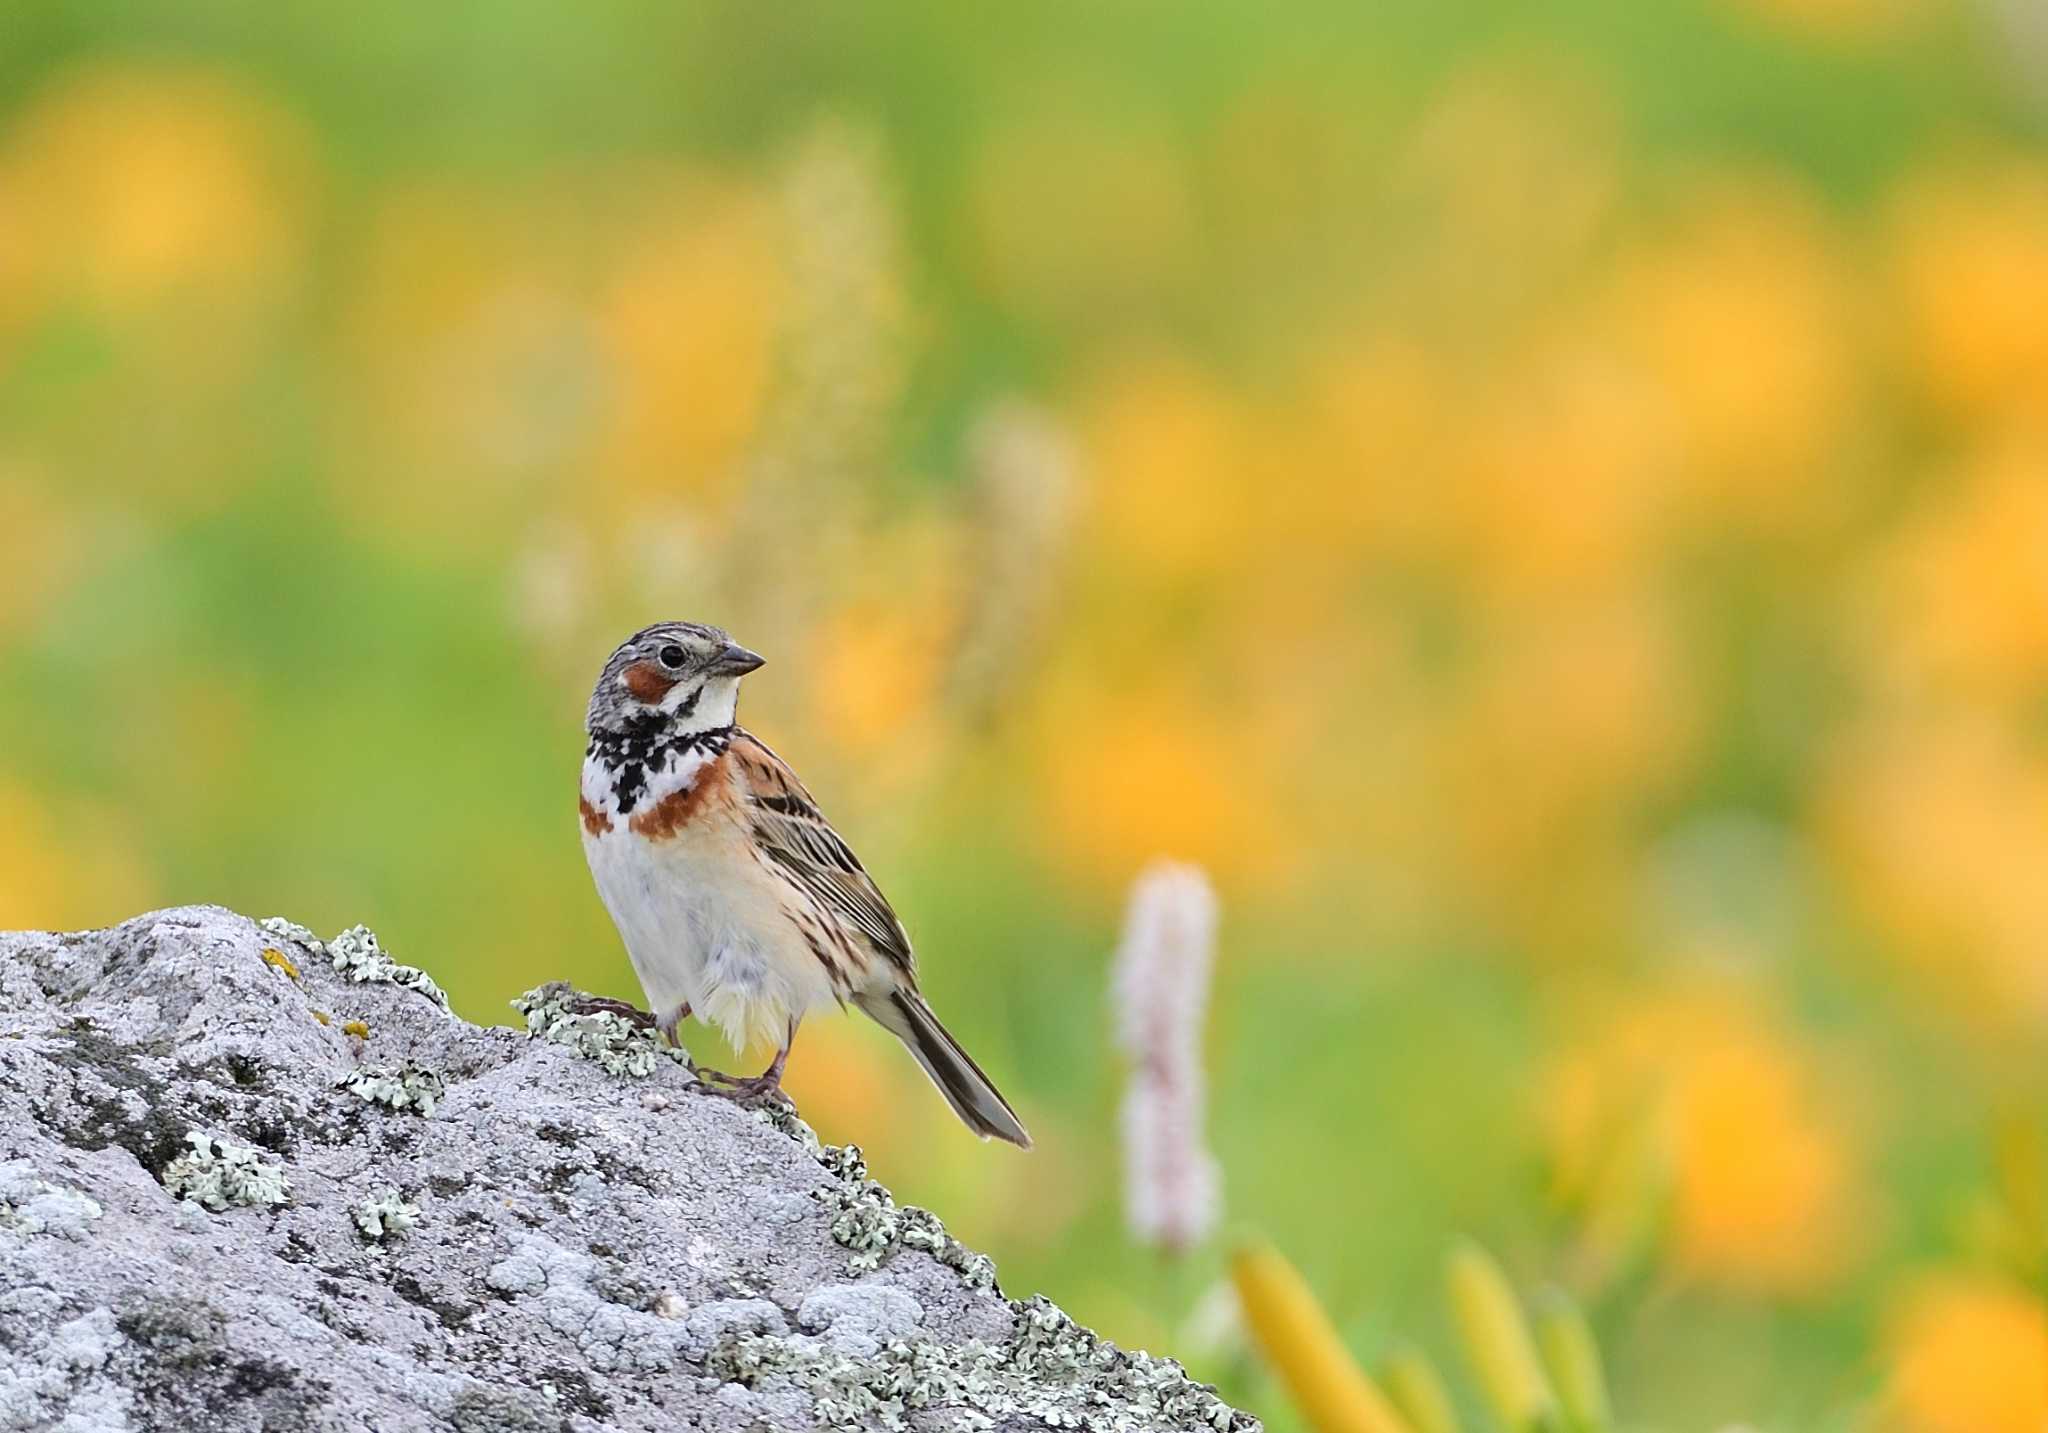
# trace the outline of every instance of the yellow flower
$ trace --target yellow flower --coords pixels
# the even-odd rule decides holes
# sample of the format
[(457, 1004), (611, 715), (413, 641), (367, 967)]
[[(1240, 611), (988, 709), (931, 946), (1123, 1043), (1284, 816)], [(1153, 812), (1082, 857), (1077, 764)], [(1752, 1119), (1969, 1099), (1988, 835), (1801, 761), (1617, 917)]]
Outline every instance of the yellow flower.
[(1468, 900), (1528, 949), (1551, 952), (1582, 951), (1587, 943), (1615, 939), (1635, 867), (1628, 814), (1671, 787), (1689, 768), (1699, 748), (1698, 706), (1674, 626), (1656, 602), (1625, 594), (1592, 601), (1502, 608), (1473, 644), (1480, 653), (1453, 704), (1432, 725), (1436, 791)]
[(1589, 335), (1558, 334), (1509, 366), (1506, 377), (1479, 398), (1467, 419), (1438, 436), (1453, 455), (1448, 515), (1454, 521), (1467, 577), (1490, 601), (1511, 612), (1526, 611), (1533, 600), (1554, 608), (1564, 596), (1625, 592), (1632, 600), (1667, 523), (1675, 445), (1659, 394)]
[(294, 118), (224, 75), (192, 68), (119, 64), (76, 69), (51, 86), (17, 119), (0, 163), (7, 180), (11, 216), (20, 216), (27, 238), (18, 238), (47, 292), (78, 292), (91, 301), (117, 306), (146, 301), (188, 285), (202, 285), (213, 298), (236, 297), (286, 275), (296, 266), (303, 243), (302, 210), (308, 178), (304, 139)]
[[(1850, 1138), (1822, 1105), (1813, 1068), (1747, 997), (1718, 989), (1663, 993), (1599, 1018), (1600, 1034), (1554, 1060), (1544, 1084), (1541, 1109), (1559, 1193), (1592, 1227), (1630, 1228), (1634, 1216), (1602, 1206), (1666, 1193), (1670, 1204), (1668, 1263), (1689, 1278), (1739, 1291), (1797, 1294), (1817, 1289), (1838, 1272), (1855, 1251), (1860, 1223)], [(1633, 1182), (1611, 1178), (1617, 1170), (1632, 1173)]]
[(2048, 881), (2048, 764), (2035, 743), (1982, 712), (1965, 709), (1948, 716), (1923, 716), (1878, 723), (1844, 741), (1827, 771), (1818, 808), (1823, 839), (1843, 885), (1895, 947), (1924, 973), (1924, 995), (1968, 1017), (1978, 1043), (1996, 1032), (2027, 1039), (2048, 1017)]
[(1818, 1287), (1840, 1267), (1844, 1250), (1839, 1221), (1848, 1207), (1848, 1158), (1842, 1134), (1815, 1118), (1807, 1073), (1794, 1054), (1760, 1030), (1696, 1052), (1673, 1091), (1676, 1256), (1681, 1270), (1711, 1281), (1758, 1290), (1798, 1292)]
[(1934, 400), (1951, 413), (1967, 419), (2018, 401), (2038, 411), (2048, 404), (2048, 166), (2030, 158), (2007, 157), (1982, 160), (1949, 158), (1905, 184), (1894, 206), (1897, 286), (1904, 294), (1912, 358)]
[(589, 197), (540, 184), (506, 193), (440, 180), (405, 186), (385, 195), (372, 220), (345, 325), (356, 403), (339, 439), (346, 445), (334, 496), (380, 542), (418, 543), (439, 555), (453, 536), (475, 543), (513, 530), (542, 487), (586, 466), (605, 387), (586, 286), (587, 235), (577, 230)]
[(1042, 831), (1054, 857), (1079, 880), (1102, 889), (1121, 889), (1140, 865), (1160, 856), (1199, 863), (1224, 883), (1269, 882), (1289, 873), (1296, 848), (1287, 840), (1274, 804), (1273, 774), (1262, 767), (1260, 746), (1218, 710), (1178, 683), (1133, 681), (1121, 690), (1057, 682), (1041, 699), (1036, 727), (1039, 776), (1030, 784), (1043, 812)]
[(1182, 149), (1164, 126), (1140, 122), (1105, 128), (1098, 115), (1056, 105), (1035, 107), (1026, 120), (998, 127), (971, 160), (961, 227), (967, 253), (982, 283), (999, 302), (1026, 313), (1061, 319), (1086, 318), (1106, 304), (1127, 308), (1172, 292), (1192, 277), (1198, 226), (1188, 190)]
[(1873, 564), (1862, 649), (1878, 675), (1909, 696), (1955, 697), (2014, 710), (2048, 692), (2048, 422), (1992, 436), (1960, 470), (1935, 486), (1923, 514), (1913, 517)]
[(1462, 421), (1450, 407), (1459, 396), (1439, 363), (1420, 344), (1395, 335), (1381, 335), (1359, 347), (1329, 353), (1311, 368), (1297, 426), (1306, 427), (1321, 457), (1322, 472), (1315, 481), (1301, 484), (1307, 523), (1325, 541), (1343, 542), (1353, 565), (1372, 555), (1414, 556), (1435, 544), (1443, 519), (1437, 484), (1427, 479), (1448, 434), (1458, 432)]
[(1856, 392), (1856, 346), (1849, 322), (1851, 282), (1837, 253), (1841, 246), (1815, 201), (1786, 178), (1727, 178), (1701, 186), (1677, 228), (1623, 264), (1611, 298), (1612, 322), (1669, 402), (1680, 427), (1681, 475), (1708, 511), (1766, 530), (1805, 525), (1839, 511), (1841, 494), (1827, 464), (1847, 426)]
[(1729, 4), (1791, 32), (1837, 42), (1865, 42), (1893, 35), (1929, 12), (1929, 0), (1724, 0)]
[(146, 907), (152, 890), (130, 838), (131, 817), (119, 823), (93, 802), (67, 794), (61, 824), (52, 809), (25, 789), (0, 783), (0, 929), (61, 929), (86, 927), (123, 919)]
[(726, 488), (736, 479), (740, 449), (758, 426), (767, 395), (782, 288), (770, 208), (757, 196), (733, 186), (672, 184), (673, 194), (627, 238), (597, 301), (596, 327), (613, 388), (598, 461), (600, 478), (643, 498)]
[(2048, 1425), (2048, 1309), (2037, 1296), (1994, 1276), (1951, 1272), (1931, 1278), (1910, 1294), (1895, 1323), (1889, 1339), (1893, 1372), (1889, 1396), (1895, 1425), (1903, 1433), (2038, 1433)]
[(1244, 531), (1254, 507), (1249, 419), (1229, 391), (1199, 370), (1170, 358), (1156, 357), (1134, 362), (1107, 378), (1087, 417), (1084, 435), (1092, 500), (1090, 535), (1099, 546), (1098, 564), (1113, 570), (1123, 583), (1207, 579), (1234, 568), (1246, 558)]
[[(927, 755), (943, 734), (928, 729), (958, 608), (948, 591), (944, 534), (909, 532), (871, 537), (864, 549), (878, 570), (891, 574), (890, 594), (846, 602), (821, 623), (811, 639), (804, 666), (811, 689), (810, 719), (824, 737), (864, 760), (906, 761)], [(902, 750), (906, 743), (924, 751)]]
[(1433, 101), (1391, 159), (1391, 203), (1403, 235), (1392, 256), (1407, 271), (1374, 277), (1392, 291), (1407, 287), (1423, 302), (1490, 336), (1515, 329), (1526, 313), (1550, 310), (1561, 287), (1574, 282), (1610, 223), (1621, 187), (1619, 108), (1599, 68), (1548, 46), (1485, 47), (1477, 58), (1429, 88)]
[(13, 471), (13, 460), (0, 455), (0, 639), (29, 626), (42, 613), (50, 599), (62, 590), (87, 548), (85, 524), (75, 511), (53, 499), (23, 474)]

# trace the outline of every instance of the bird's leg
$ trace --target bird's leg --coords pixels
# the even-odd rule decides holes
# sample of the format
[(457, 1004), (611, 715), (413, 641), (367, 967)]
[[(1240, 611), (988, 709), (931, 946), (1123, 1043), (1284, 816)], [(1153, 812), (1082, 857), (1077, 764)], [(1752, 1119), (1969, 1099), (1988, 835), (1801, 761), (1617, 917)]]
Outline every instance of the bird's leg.
[(708, 1077), (723, 1082), (727, 1087), (715, 1092), (742, 1103), (751, 1103), (771, 1098), (782, 1098), (780, 1083), (793, 1042), (797, 1022), (793, 1017), (788, 1024), (785, 1038), (769, 1066), (760, 1076), (738, 1078), (712, 1071), (698, 1071), (700, 1078)]
[(657, 1024), (658, 1033), (672, 1045), (680, 1045), (679, 1028), (681, 1023), (690, 1017), (692, 1012), (690, 1004), (686, 1001), (680, 1004)]

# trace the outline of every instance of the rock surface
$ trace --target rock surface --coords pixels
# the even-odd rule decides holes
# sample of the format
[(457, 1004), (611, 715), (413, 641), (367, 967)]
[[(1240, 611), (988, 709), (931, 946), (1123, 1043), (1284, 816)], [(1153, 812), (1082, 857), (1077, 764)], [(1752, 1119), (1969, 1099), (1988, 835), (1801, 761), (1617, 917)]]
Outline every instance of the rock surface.
[(452, 1016), (430, 978), (391, 961), (361, 927), (323, 943), (297, 927), (199, 906), (160, 912), (99, 933), (0, 933), (0, 1430), (496, 1430), (913, 1428), (1257, 1429), (1166, 1360), (1114, 1350), (1040, 1298), (1011, 1303), (996, 1290), (993, 1266), (867, 1180), (857, 1150), (821, 1147), (801, 1123), (701, 1095), (685, 1065), (614, 1017), (568, 1014), (552, 986), (523, 1003), (530, 1032), (473, 1026)]

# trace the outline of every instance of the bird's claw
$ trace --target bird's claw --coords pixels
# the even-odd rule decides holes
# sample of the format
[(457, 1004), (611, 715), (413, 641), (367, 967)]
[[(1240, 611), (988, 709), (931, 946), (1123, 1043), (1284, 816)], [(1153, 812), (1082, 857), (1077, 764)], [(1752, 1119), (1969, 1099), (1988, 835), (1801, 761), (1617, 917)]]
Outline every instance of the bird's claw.
[(703, 1092), (746, 1105), (754, 1105), (775, 1101), (794, 1106), (781, 1088), (779, 1074), (744, 1077), (706, 1068), (696, 1068), (695, 1073)]

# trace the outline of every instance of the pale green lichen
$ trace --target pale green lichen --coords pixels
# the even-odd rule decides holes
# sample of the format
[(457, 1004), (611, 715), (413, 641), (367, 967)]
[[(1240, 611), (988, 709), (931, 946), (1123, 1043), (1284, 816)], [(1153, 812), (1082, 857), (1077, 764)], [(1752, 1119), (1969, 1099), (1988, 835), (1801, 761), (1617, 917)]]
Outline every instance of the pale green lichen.
[(550, 982), (511, 1001), (512, 1007), (524, 1016), (529, 1036), (563, 1046), (599, 1064), (607, 1072), (621, 1078), (644, 1078), (652, 1074), (664, 1060), (693, 1069), (685, 1051), (661, 1043), (653, 1033), (608, 1010), (579, 1011), (573, 1007), (585, 996), (564, 982)]
[(798, 1116), (793, 1106), (785, 1101), (773, 1100), (754, 1107), (752, 1112), (756, 1120), (801, 1143), (813, 1157), (822, 1158), (827, 1149), (812, 1128)]
[(307, 928), (278, 915), (259, 920), (259, 927), (279, 940), (299, 945), (310, 954), (327, 957), (335, 970), (352, 983), (387, 983), (417, 992), (448, 1013), (449, 999), (434, 980), (421, 969), (393, 960), (381, 947), (373, 931), (358, 923), (325, 942)]
[(446, 1091), (441, 1075), (407, 1061), (399, 1066), (376, 1065), (359, 1067), (339, 1081), (339, 1087), (395, 1112), (414, 1111), (423, 1116), (431, 1116)]
[(380, 1241), (389, 1236), (407, 1233), (419, 1222), (420, 1207), (405, 1200), (396, 1189), (387, 1188), (354, 1205), (351, 1212), (359, 1231), (368, 1239)]
[(387, 983), (413, 991), (427, 998), (446, 1012), (449, 1007), (448, 997), (433, 979), (420, 969), (393, 960), (381, 947), (374, 933), (360, 923), (340, 933), (324, 947), (334, 969), (353, 983)]
[(195, 1129), (186, 1136), (189, 1151), (170, 1162), (163, 1174), (164, 1187), (175, 1197), (191, 1200), (216, 1213), (238, 1205), (269, 1207), (283, 1204), (290, 1195), (290, 1181), (280, 1166), (264, 1164), (256, 1150)]
[(721, 1339), (708, 1356), (707, 1372), (750, 1389), (765, 1381), (786, 1381), (809, 1395), (815, 1420), (828, 1427), (904, 1429), (917, 1410), (942, 1411), (949, 1428), (983, 1430), (1022, 1420), (1054, 1428), (1082, 1428), (1109, 1433), (1146, 1433), (1163, 1428), (1206, 1428), (1218, 1433), (1258, 1433), (1259, 1421), (1224, 1404), (1211, 1387), (1194, 1382), (1175, 1361), (1115, 1349), (1041, 1297), (1012, 1305), (1013, 1335), (998, 1348), (976, 1340), (955, 1346), (924, 1340), (887, 1342), (873, 1355), (851, 1357), (813, 1339), (740, 1332)]
[(309, 929), (281, 916), (272, 916), (261, 919), (258, 923), (263, 930), (285, 941), (295, 943), (313, 954), (323, 953), (326, 945)]
[(857, 1146), (822, 1146), (817, 1154), (820, 1162), (837, 1177), (838, 1183), (812, 1191), (812, 1197), (831, 1211), (830, 1231), (834, 1240), (853, 1252), (848, 1272), (865, 1273), (878, 1267), (896, 1245), (922, 1250), (957, 1273), (970, 1288), (993, 1289), (996, 1283), (994, 1263), (950, 1236), (937, 1215), (917, 1206), (898, 1206), (887, 1188), (869, 1179), (863, 1156)]

